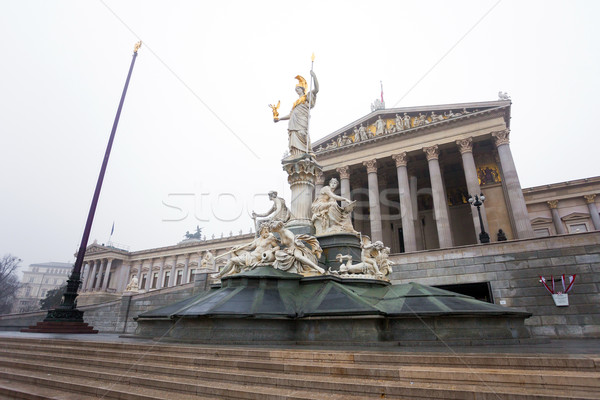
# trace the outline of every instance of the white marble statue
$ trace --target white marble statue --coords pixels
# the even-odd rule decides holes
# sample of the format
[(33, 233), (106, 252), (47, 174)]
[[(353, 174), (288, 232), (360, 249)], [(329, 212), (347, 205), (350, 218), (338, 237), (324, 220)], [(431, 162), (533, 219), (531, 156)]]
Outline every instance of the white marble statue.
[[(235, 247), (230, 251), (218, 257), (220, 258), (228, 254), (232, 255), (224, 267), (215, 277), (219, 278), (255, 268), (257, 266), (275, 261), (275, 253), (279, 248), (278, 241), (269, 228), (269, 224), (266, 223), (260, 226), (259, 236), (249, 243)], [(276, 221), (282, 224), (284, 222)]]
[(200, 264), (202, 269), (214, 270), (216, 265), (215, 261), (215, 257), (211, 250), (205, 252), (204, 256), (202, 257), (201, 264)]
[(406, 113), (404, 113), (403, 124), (403, 129), (410, 129), (411, 127), (411, 120), (410, 116)]
[(507, 92), (498, 91), (498, 100), (510, 100), (510, 96), (508, 96)]
[(431, 122), (434, 123), (440, 121), (442, 121), (444, 119), (442, 115), (439, 115), (432, 111), (431, 116)]
[(369, 135), (367, 133), (366, 129), (363, 125), (362, 122), (358, 130), (359, 136), (361, 141), (363, 140), (367, 140), (369, 139)]
[(285, 228), (284, 224), (280, 221), (276, 221), (269, 224), (271, 231), (279, 234), (280, 238), (281, 249), (275, 251), (275, 260), (273, 264), (274, 268), (293, 273), (304, 274), (324, 274), (325, 272), (318, 264), (318, 259), (322, 252), (319, 242), (315, 237), (303, 234), (296, 235), (291, 231)]
[(136, 275), (134, 275), (129, 283), (126, 288), (126, 292), (138, 292), (139, 288), (138, 279)]
[(460, 114), (454, 114), (452, 110), (451, 109), (448, 113), (444, 112), (444, 116), (449, 119), (452, 118), (457, 117), (455, 116), (460, 116)]
[[(321, 189), (316, 198), (311, 205), (312, 217), (311, 221), (315, 229), (316, 235), (320, 235), (345, 232), (352, 233), (357, 233), (352, 226), (351, 215), (356, 202), (345, 198), (334, 193), (339, 184), (337, 178), (332, 178), (328, 184)], [(346, 206), (342, 207), (338, 205), (337, 201), (344, 201), (348, 203)]]
[(384, 120), (383, 121), (380, 115), (377, 120), (375, 122), (375, 136), (383, 135), (385, 130), (386, 124)]
[(311, 69), (310, 73), (314, 82), (314, 89), (309, 91), (307, 83), (305, 79), (299, 75), (295, 77), (299, 82), (296, 86), (295, 90), (299, 97), (294, 103), (292, 109), (288, 115), (278, 118), (274, 118), (275, 122), (289, 119), (288, 128), (289, 150), (290, 156), (294, 158), (307, 153), (307, 150), (312, 148), (308, 131), (309, 117), (309, 110), (315, 106), (317, 94), (319, 90), (319, 85), (315, 74)]
[(404, 129), (403, 125), (403, 121), (402, 117), (397, 114), (396, 113), (395, 122), (395, 132), (397, 132)]
[(346, 133), (344, 133), (342, 137), (342, 141), (343, 145), (345, 145), (352, 144), (352, 140), (348, 137)]
[[(252, 211), (252, 217), (255, 223), (255, 228), (256, 236), (260, 235), (259, 234), (259, 228), (263, 223), (267, 223), (273, 221), (278, 221), (287, 222), (290, 218), (290, 213), (283, 198), (279, 197), (277, 191), (271, 191), (267, 194), (269, 198), (273, 203), (272, 207), (265, 213), (259, 214)], [(262, 219), (257, 219), (257, 217), (264, 218)]]
[(382, 242), (378, 241), (372, 243), (367, 236), (363, 236), (361, 246), (361, 262), (356, 264), (352, 264), (352, 256), (339, 254), (335, 258), (341, 263), (338, 271), (334, 271), (330, 268), (328, 273), (344, 277), (350, 276), (364, 278), (371, 278), (385, 280), (387, 275), (391, 272), (391, 264), (388, 257), (390, 251), (389, 247), (385, 247)]

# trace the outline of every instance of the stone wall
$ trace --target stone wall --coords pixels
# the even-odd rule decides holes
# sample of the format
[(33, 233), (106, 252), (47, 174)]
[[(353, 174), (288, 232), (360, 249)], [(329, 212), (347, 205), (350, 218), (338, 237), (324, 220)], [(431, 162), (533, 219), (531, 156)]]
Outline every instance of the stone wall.
[[(525, 321), (534, 337), (563, 338), (600, 337), (600, 231), (535, 239), (519, 240), (403, 254), (395, 254), (390, 257), (395, 264), (390, 277), (393, 283), (416, 282), (427, 286), (490, 282), (494, 303), (527, 310), (534, 315)], [(562, 274), (577, 275), (573, 289), (569, 293), (569, 307), (556, 307), (551, 296), (539, 281), (539, 276), (543, 276), (549, 281), (551, 275), (559, 279)], [(562, 284), (556, 280), (556, 290), (562, 290)]]
[[(209, 289), (206, 278), (206, 274), (198, 274), (195, 282), (179, 286), (139, 294), (122, 296), (120, 300), (85, 306), (77, 307), (84, 312), (84, 321), (102, 333), (134, 333), (138, 324), (132, 319), (141, 313), (172, 303), (182, 300), (195, 294), (199, 294)], [(12, 330), (17, 331), (42, 321), (46, 315), (46, 311), (33, 313), (0, 315), (0, 330)]]

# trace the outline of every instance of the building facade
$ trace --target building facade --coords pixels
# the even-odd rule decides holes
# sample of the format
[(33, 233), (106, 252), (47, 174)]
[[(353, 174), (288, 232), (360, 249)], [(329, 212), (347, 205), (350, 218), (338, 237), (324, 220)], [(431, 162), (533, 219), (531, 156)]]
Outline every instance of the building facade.
[[(507, 241), (553, 235), (599, 230), (600, 177), (543, 186), (522, 190), (510, 149), (510, 99), (485, 102), (389, 109), (378, 109), (315, 142), (312, 147), (323, 173), (318, 177), (315, 188), (316, 192), (333, 177), (340, 181), (341, 196), (356, 201), (353, 216), (354, 228), (375, 240), (381, 240), (396, 254), (478, 245), (481, 226), (490, 234), (492, 243), (502, 240), (501, 229)], [(137, 277), (140, 290), (146, 292), (188, 283), (193, 280), (195, 273), (217, 271), (228, 259), (227, 252), (234, 246), (251, 242), (254, 234), (241, 234), (210, 240), (185, 240), (177, 245), (132, 252), (95, 243), (88, 247), (84, 261), (80, 304), (87, 304), (121, 295), (133, 277)], [(481, 209), (481, 222), (477, 210), (469, 202), (469, 196), (482, 193), (486, 199)]]
[(40, 309), (40, 300), (44, 299), (48, 291), (58, 288), (65, 284), (72, 270), (73, 265), (68, 263), (48, 262), (49, 263), (32, 264), (24, 271), (21, 283), (22, 285), (18, 292), (12, 312), (19, 313), (38, 310)]

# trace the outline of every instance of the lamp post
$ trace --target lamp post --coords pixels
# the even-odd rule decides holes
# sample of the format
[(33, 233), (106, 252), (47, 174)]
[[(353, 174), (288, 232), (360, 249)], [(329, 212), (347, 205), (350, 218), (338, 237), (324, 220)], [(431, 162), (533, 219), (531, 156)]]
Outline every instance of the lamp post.
[(480, 232), (479, 237), (480, 243), (490, 243), (490, 236), (485, 230), (482, 218), (480, 209), (483, 204), (485, 200), (485, 197), (482, 192), (480, 195), (470, 196), (468, 200), (471, 205), (476, 207), (478, 212), (481, 234)]
[(81, 283), (81, 271), (89, 237), (105, 173), (120, 116), (138, 51), (142, 43), (141, 41), (135, 45), (132, 59), (107, 146), (90, 208), (81, 242), (73, 269), (67, 283), (61, 304), (57, 307), (48, 311), (46, 318), (35, 326), (20, 330), (24, 332), (57, 333), (98, 333), (93, 328), (83, 321), (83, 311), (77, 309), (77, 304), (76, 299), (78, 295), (78, 290)]

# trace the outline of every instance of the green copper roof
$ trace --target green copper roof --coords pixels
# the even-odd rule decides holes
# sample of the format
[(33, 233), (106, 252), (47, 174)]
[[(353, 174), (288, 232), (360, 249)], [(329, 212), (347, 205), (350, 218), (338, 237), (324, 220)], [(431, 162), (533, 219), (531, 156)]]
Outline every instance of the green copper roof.
[(529, 315), (528, 313), (477, 300), (471, 297), (444, 290), (413, 283), (398, 285), (390, 285), (384, 282), (353, 280), (344, 280), (338, 277), (328, 276), (305, 277), (268, 267), (260, 267), (251, 271), (224, 278), (220, 289), (194, 296), (182, 301), (141, 314), (138, 318), (175, 318), (179, 317), (192, 318), (212, 317), (235, 318), (291, 318), (362, 315), (395, 317), (447, 315)]

